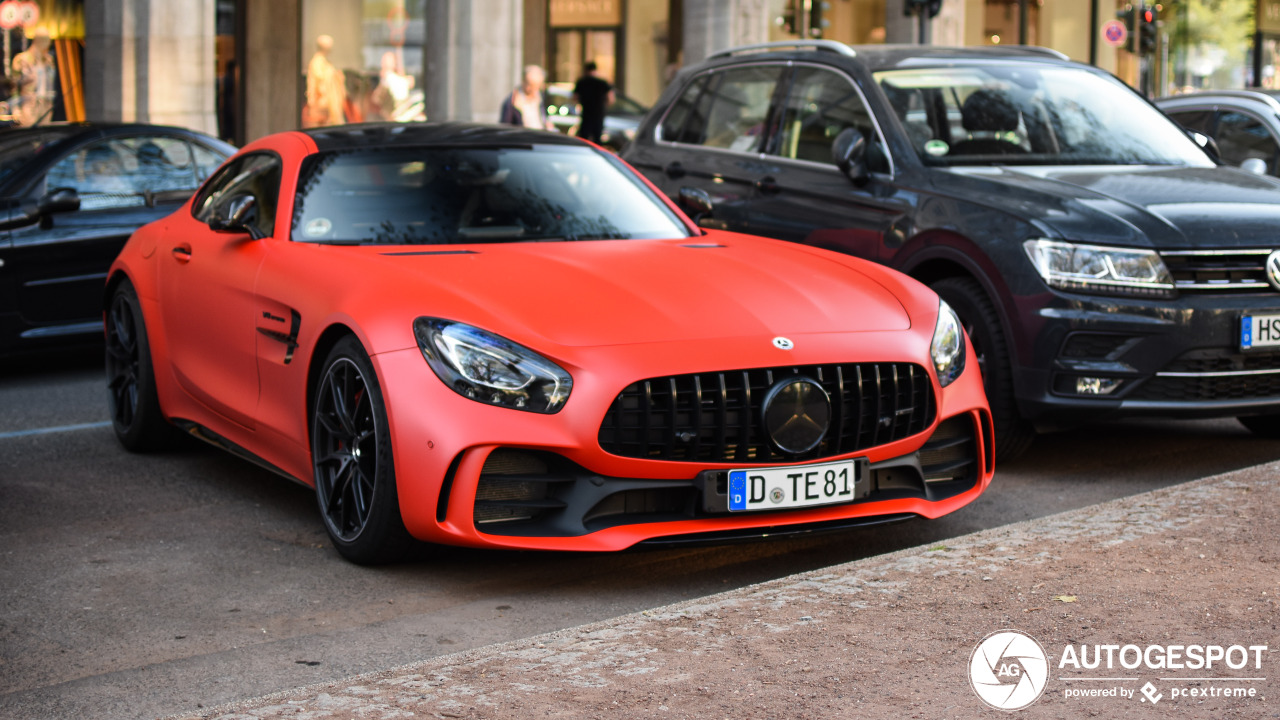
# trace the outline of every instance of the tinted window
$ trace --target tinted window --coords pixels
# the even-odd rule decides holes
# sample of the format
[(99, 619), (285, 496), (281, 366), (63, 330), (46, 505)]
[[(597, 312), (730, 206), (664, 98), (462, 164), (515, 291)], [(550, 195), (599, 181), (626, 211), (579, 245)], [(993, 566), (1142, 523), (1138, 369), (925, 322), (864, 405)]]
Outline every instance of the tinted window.
[(1277, 143), (1263, 124), (1251, 115), (1232, 111), (1222, 111), (1219, 115), (1216, 140), (1221, 158), (1228, 165), (1238, 166), (1247, 159), (1256, 158), (1265, 161), (1269, 170), (1276, 168)]
[(871, 142), (877, 139), (875, 128), (868, 111), (860, 96), (850, 81), (836, 73), (818, 68), (802, 68), (797, 71), (788, 97), (783, 109), (779, 132), (779, 141), (776, 145), (777, 153), (784, 157), (826, 163), (832, 163), (831, 147), (836, 137), (847, 128), (855, 128)]
[(777, 66), (755, 66), (727, 70), (720, 74), (719, 82), (713, 82), (704, 100), (710, 103), (705, 126), (699, 134), (697, 143), (709, 147), (723, 148), (743, 152), (761, 152), (766, 134), (766, 121), (772, 97), (783, 69)]
[(0, 136), (0, 183), (4, 182), (11, 175), (34, 160), (38, 154), (50, 145), (69, 137), (80, 130), (57, 129), (32, 132), (7, 130), (5, 136)]
[(617, 162), (587, 147), (537, 146), (530, 148), (408, 148), (331, 152), (309, 160), (300, 183), (294, 211), (292, 237), (295, 241), (349, 244), (446, 244), (483, 242), (687, 237), (688, 232), (664, 204)]
[[(703, 110), (700, 114), (696, 111), (709, 75), (703, 75), (690, 84), (673, 105), (661, 125), (661, 139), (670, 142), (699, 142), (706, 121), (704, 104)], [(690, 125), (694, 128), (687, 140), (683, 129)]]
[(243, 195), (253, 196), (256, 204), (256, 218), (253, 223), (265, 236), (273, 235), (281, 174), (279, 161), (275, 156), (261, 153), (255, 153), (238, 158), (218, 172), (203, 189), (193, 205), (193, 212), (198, 220), (206, 223), (216, 213), (225, 217), (231, 201)]
[(157, 136), (107, 139), (87, 145), (59, 161), (46, 175), (46, 188), (74, 188), (81, 197), (81, 210), (118, 208), (140, 206), (166, 199), (164, 195), (171, 193), (179, 199), (184, 199), (196, 188), (198, 181), (189, 145), (184, 140)]
[(977, 65), (880, 71), (874, 76), (908, 129), (915, 125), (924, 137), (914, 141), (922, 160), (931, 164), (958, 165), (1008, 164), (1170, 164), (1209, 167), (1213, 164), (1179, 127), (1118, 80), (1083, 68), (1008, 62)]
[(1215, 112), (1208, 110), (1171, 110), (1166, 113), (1182, 127), (1199, 132), (1207, 136), (1212, 136)]

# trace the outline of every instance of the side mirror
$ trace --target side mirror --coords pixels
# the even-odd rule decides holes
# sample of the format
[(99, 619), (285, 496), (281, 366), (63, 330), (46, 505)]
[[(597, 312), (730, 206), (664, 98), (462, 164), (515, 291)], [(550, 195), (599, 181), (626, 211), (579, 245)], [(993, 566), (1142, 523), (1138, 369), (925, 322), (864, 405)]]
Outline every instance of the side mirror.
[(856, 185), (860, 187), (866, 184), (870, 179), (870, 174), (866, 163), (867, 143), (865, 136), (855, 128), (850, 127), (842, 131), (836, 138), (832, 145), (832, 159), (834, 164)]
[(682, 187), (679, 192), (679, 205), (692, 218), (696, 225), (703, 217), (710, 216), (713, 211), (713, 205), (710, 196), (703, 189), (688, 187)]
[(1213, 138), (1199, 132), (1187, 129), (1186, 132), (1189, 137), (1216, 162), (1221, 162), (1221, 157), (1217, 143)]
[(40, 215), (47, 215), (78, 211), (82, 205), (76, 189), (67, 187), (59, 187), (52, 189), (37, 202), (37, 210)]
[(1240, 163), (1240, 168), (1245, 171), (1257, 175), (1266, 175), (1268, 170), (1267, 162), (1259, 158), (1249, 158)]
[(255, 240), (259, 240), (266, 236), (257, 226), (258, 212), (255, 198), (250, 195), (239, 195), (232, 198), (224, 207), (214, 212), (208, 221), (208, 226), (216, 232), (229, 233), (245, 233)]

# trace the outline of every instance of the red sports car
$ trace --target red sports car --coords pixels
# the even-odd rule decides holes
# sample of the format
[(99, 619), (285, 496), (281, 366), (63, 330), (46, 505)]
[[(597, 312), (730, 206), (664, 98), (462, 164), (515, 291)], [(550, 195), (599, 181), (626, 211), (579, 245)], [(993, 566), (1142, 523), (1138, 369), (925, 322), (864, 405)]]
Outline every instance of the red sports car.
[(469, 546), (561, 550), (618, 550), (642, 543), (713, 541), (945, 515), (978, 497), (994, 472), (990, 415), (973, 352), (953, 312), (927, 287), (882, 266), (823, 250), (732, 233), (702, 230), (622, 161), (583, 142), (556, 134), (468, 124), (347, 127), (272, 135), (246, 147), (215, 173), (180, 211), (135, 232), (111, 270), (105, 295), (109, 397), (116, 434), (128, 450), (153, 449), (179, 428), (316, 489), (322, 519), (340, 554), (360, 564), (391, 560), (417, 540)]

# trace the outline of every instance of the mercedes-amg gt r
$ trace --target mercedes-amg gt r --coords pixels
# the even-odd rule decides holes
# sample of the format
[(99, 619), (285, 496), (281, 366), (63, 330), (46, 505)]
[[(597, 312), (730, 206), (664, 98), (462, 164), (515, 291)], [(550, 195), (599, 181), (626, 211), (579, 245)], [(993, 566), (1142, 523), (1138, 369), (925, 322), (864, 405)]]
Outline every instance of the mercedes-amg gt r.
[(992, 429), (978, 364), (954, 312), (924, 285), (876, 264), (824, 250), (699, 227), (624, 162), (584, 142), (552, 133), (468, 124), (347, 127), (272, 135), (246, 147), (217, 171), (182, 209), (135, 232), (109, 272), (105, 314), (110, 409), (118, 438), (129, 451), (154, 449), (178, 428), (316, 489), (322, 521), (340, 554), (360, 564), (392, 560), (416, 540), (455, 545), (556, 550), (618, 550), (641, 543), (708, 542), (944, 515), (977, 498), (993, 477)]

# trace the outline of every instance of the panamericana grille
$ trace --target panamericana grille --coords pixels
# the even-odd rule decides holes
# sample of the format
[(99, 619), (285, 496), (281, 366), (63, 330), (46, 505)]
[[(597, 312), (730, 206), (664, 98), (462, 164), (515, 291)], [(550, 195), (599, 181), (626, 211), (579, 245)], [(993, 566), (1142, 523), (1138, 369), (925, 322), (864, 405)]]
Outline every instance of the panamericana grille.
[[(859, 363), (766, 368), (668, 376), (641, 381), (626, 387), (609, 407), (597, 437), (604, 451), (624, 457), (681, 461), (728, 462), (761, 462), (805, 460), (845, 454), (885, 444), (924, 431), (933, 421), (936, 409), (930, 377), (922, 366), (911, 363)], [(773, 447), (760, 424), (762, 404), (768, 390), (781, 379), (800, 375), (819, 382), (831, 399), (832, 417), (829, 431), (817, 447), (801, 455), (787, 455)]]
[(1271, 249), (1245, 249), (1233, 250), (1166, 251), (1160, 253), (1174, 280), (1176, 288), (1180, 291), (1197, 292), (1233, 292), (1274, 290), (1266, 279), (1265, 262)]

